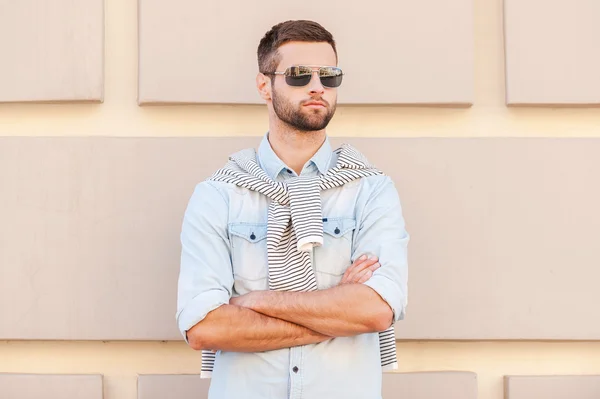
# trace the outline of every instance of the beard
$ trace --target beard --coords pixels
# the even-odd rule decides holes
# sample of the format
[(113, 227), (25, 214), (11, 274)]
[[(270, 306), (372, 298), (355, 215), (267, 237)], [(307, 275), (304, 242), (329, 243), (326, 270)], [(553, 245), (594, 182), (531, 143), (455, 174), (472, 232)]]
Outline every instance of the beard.
[(302, 131), (317, 131), (325, 129), (335, 113), (336, 105), (330, 106), (328, 102), (321, 98), (319, 99), (313, 98), (307, 101), (322, 101), (326, 106), (324, 110), (320, 109), (304, 109), (302, 104), (296, 106), (284, 97), (279, 96), (273, 87), (272, 94), (272, 101), (274, 112), (280, 120), (297, 130)]

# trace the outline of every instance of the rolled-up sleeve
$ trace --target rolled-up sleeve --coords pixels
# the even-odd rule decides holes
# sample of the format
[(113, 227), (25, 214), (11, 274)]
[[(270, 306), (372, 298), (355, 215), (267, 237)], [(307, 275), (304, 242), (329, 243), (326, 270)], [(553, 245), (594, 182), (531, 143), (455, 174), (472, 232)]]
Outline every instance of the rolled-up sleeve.
[(352, 261), (364, 254), (372, 254), (378, 256), (381, 266), (365, 284), (374, 290), (388, 303), (394, 314), (393, 323), (404, 318), (407, 301), (408, 266), (407, 253), (408, 242), (410, 238), (406, 228), (399, 196), (392, 179), (387, 176), (378, 176), (371, 179), (368, 190), (362, 193), (365, 198), (358, 217), (359, 224), (354, 239)]
[(180, 237), (181, 241), (181, 257), (178, 287), (176, 320), (180, 331), (185, 341), (189, 343), (187, 336), (187, 331), (205, 318), (208, 313), (229, 302), (232, 293), (233, 279), (229, 241), (227, 230), (228, 212), (228, 203), (226, 198), (214, 182), (206, 181), (197, 185), (189, 201), (184, 215)]

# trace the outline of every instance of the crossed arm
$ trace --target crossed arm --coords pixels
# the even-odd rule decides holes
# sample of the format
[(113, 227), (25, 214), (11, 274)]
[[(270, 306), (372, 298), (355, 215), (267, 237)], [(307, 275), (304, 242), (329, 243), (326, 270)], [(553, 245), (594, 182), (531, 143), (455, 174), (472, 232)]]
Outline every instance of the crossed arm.
[(357, 334), (384, 330), (391, 325), (393, 316), (391, 308), (373, 289), (361, 284), (367, 280), (380, 266), (376, 259), (362, 259), (356, 261), (346, 272), (340, 285), (330, 289), (311, 292), (291, 292), (257, 291), (231, 299), (230, 304), (225, 304), (208, 314), (204, 320), (188, 330), (188, 340), (192, 348), (244, 352), (253, 352), (264, 351), (322, 342), (333, 337), (357, 335)]

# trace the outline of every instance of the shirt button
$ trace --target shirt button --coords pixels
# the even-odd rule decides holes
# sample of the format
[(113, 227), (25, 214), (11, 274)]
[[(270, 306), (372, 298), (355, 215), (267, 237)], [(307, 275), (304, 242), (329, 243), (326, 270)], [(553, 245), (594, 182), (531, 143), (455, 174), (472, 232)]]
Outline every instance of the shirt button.
[(335, 234), (339, 234), (340, 232), (340, 230), (337, 226), (336, 229), (334, 231)]
[(292, 172), (292, 170), (288, 169), (287, 168), (287, 172), (291, 174)]
[(293, 367), (293, 372), (296, 373), (299, 371), (299, 368), (296, 366)]

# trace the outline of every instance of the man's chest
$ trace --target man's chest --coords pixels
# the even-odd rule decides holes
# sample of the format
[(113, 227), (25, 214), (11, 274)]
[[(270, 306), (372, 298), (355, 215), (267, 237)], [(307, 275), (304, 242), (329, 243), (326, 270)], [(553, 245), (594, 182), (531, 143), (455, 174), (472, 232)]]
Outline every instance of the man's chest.
[[(270, 200), (265, 196), (256, 192), (236, 187), (230, 192), (228, 229), (234, 280), (234, 291), (240, 295), (251, 291), (268, 289), (268, 257), (267, 240), (269, 208)], [(356, 219), (356, 198), (361, 185), (356, 181), (337, 188), (321, 191), (323, 234), (323, 245), (312, 249), (311, 260), (319, 289), (326, 289), (338, 284), (346, 269), (351, 265), (353, 240), (357, 227), (360, 223)]]

